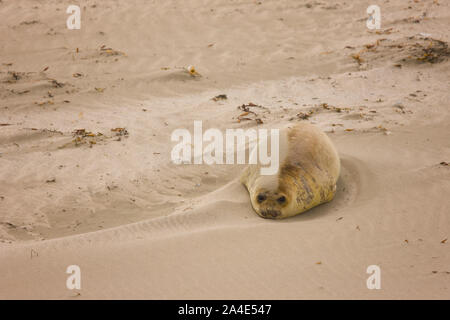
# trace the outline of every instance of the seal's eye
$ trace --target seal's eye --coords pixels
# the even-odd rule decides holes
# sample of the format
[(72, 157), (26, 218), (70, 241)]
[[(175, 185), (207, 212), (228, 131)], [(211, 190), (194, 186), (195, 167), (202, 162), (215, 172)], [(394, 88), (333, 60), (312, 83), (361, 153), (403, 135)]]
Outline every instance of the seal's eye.
[(282, 204), (286, 202), (286, 200), (285, 196), (282, 196), (278, 198), (277, 201), (278, 203)]
[(260, 203), (267, 199), (266, 195), (262, 194), (259, 194), (257, 197), (257, 199), (258, 203)]

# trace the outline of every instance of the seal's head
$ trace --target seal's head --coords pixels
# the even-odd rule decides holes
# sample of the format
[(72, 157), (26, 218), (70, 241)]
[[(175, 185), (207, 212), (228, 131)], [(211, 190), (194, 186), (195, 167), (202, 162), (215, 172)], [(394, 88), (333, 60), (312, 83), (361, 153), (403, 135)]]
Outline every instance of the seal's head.
[(264, 218), (274, 219), (278, 219), (283, 218), (289, 215), (288, 213), (290, 206), (291, 198), (289, 194), (278, 189), (272, 190), (264, 188), (262, 188), (255, 190), (251, 196), (252, 206), (258, 215)]

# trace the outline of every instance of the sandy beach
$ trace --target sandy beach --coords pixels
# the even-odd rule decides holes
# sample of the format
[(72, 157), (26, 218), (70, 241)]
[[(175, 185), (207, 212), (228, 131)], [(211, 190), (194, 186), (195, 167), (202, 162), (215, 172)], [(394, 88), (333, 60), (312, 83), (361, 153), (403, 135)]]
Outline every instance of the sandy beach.
[[(68, 1), (2, 0), (0, 10), (0, 299), (450, 299), (450, 2), (442, 0), (379, 1), (303, 0), (81, 1), (81, 29), (69, 30), (66, 25)], [(245, 165), (173, 164), (171, 134), (180, 127), (193, 131), (195, 121), (202, 121), (203, 129), (278, 128), (305, 121), (315, 124), (328, 134), (339, 152), (342, 167), (335, 199), (292, 218), (281, 220), (261, 219), (252, 208), (247, 190), (238, 180)], [(66, 286), (67, 266), (78, 265), (81, 271), (81, 289), (69, 290)], [(367, 28), (367, 7), (374, 3), (381, 8), (381, 29)], [(367, 289), (367, 268), (373, 264), (381, 269), (381, 289)], [(185, 70), (195, 65), (196, 76)]]

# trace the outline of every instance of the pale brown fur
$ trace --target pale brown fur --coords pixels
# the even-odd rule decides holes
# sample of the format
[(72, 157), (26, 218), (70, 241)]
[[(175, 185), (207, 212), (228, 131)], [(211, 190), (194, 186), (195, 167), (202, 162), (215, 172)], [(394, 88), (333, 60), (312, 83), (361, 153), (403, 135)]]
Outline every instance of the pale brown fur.
[(250, 194), (252, 206), (259, 215), (265, 218), (284, 218), (296, 215), (318, 205), (332, 200), (336, 190), (336, 184), (340, 171), (340, 160), (337, 152), (327, 135), (315, 126), (307, 123), (300, 123), (296, 125), (280, 130), (280, 166), (278, 172), (275, 176), (264, 176), (260, 174), (260, 165), (249, 165), (244, 171), (241, 177), (241, 181), (247, 188)]

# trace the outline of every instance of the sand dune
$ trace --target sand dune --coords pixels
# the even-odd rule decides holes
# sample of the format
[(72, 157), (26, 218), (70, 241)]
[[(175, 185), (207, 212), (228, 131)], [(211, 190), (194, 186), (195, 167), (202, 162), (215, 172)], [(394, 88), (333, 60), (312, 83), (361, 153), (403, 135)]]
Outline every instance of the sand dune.
[[(443, 1), (390, 1), (382, 4), (382, 30), (367, 30), (367, 3), (336, 1), (86, 1), (82, 6), (82, 29), (69, 31), (65, 25), (68, 1), (5, 1), (0, 2), (0, 183), (0, 299), (24, 298), (49, 299), (139, 298), (162, 299), (344, 299), (446, 299), (450, 298), (450, 223), (448, 194), (450, 190), (450, 156), (448, 103), (450, 96), (449, 4)], [(175, 165), (171, 160), (171, 133), (178, 128), (192, 129), (195, 120), (203, 120), (203, 128), (277, 128), (302, 121), (314, 123), (327, 132), (340, 153), (342, 169), (335, 200), (296, 217), (280, 221), (263, 220), (253, 212), (246, 189), (237, 181), (244, 165)], [(82, 274), (82, 289), (75, 292), (66, 288), (66, 267), (79, 264)], [(368, 265), (379, 265), (382, 272), (382, 290), (369, 290), (366, 285)], [(252, 119), (238, 122), (242, 106), (251, 103)], [(202, 76), (193, 77), (182, 68), (193, 64)], [(228, 98), (215, 101), (211, 98), (224, 93)]]

